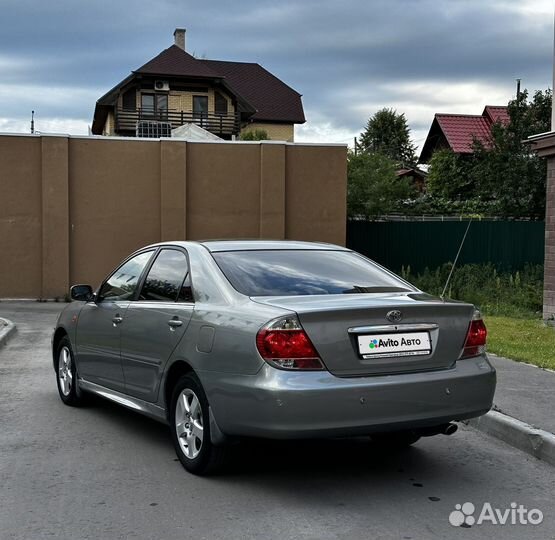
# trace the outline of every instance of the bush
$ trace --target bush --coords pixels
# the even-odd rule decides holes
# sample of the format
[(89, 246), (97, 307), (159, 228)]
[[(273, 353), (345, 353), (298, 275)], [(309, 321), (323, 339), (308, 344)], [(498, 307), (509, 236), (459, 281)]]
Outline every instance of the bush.
[(240, 139), (244, 141), (254, 141), (269, 140), (269, 137), (267, 131), (260, 129), (255, 129), (257, 130), (245, 132), (241, 134)]
[(403, 201), (402, 206), (402, 213), (406, 215), (435, 215), (468, 217), (473, 216), (479, 218), (486, 216), (495, 216), (502, 215), (498, 201), (483, 201), (475, 199), (457, 200), (453, 200), (443, 197), (435, 196), (428, 193), (421, 196), (415, 199)]
[[(539, 316), (542, 310), (543, 288), (543, 265), (528, 265), (520, 271), (512, 272), (498, 272), (493, 264), (468, 264), (455, 268), (446, 296), (453, 299), (466, 301), (474, 304), (487, 314), (492, 315), (502, 315), (514, 317), (522, 317)], [(410, 267), (402, 269), (401, 273), (402, 277), (424, 291), (434, 295), (440, 295), (443, 289), (451, 268), (451, 262), (433, 270), (426, 269), (423, 273), (417, 275), (411, 274)]]

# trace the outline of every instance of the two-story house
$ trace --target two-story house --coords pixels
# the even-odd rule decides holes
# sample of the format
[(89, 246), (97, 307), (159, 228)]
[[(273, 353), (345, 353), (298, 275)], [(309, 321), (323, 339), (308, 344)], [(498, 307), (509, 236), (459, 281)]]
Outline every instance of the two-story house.
[(91, 132), (96, 135), (141, 136), (170, 136), (171, 130), (186, 124), (195, 124), (223, 139), (230, 139), (248, 131), (265, 130), (270, 139), (294, 141), (294, 125), (305, 122), (301, 95), (257, 63), (222, 61), (195, 58), (185, 50), (185, 29), (176, 29), (174, 33), (174, 44), (134, 71), (97, 101)]

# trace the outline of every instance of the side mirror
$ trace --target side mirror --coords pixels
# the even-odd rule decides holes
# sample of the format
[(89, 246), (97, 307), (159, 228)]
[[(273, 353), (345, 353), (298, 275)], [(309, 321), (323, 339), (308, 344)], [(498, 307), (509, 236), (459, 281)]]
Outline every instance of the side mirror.
[(79, 301), (89, 301), (93, 296), (93, 288), (89, 285), (79, 284), (81, 285), (75, 285), (70, 288), (70, 296), (72, 300)]

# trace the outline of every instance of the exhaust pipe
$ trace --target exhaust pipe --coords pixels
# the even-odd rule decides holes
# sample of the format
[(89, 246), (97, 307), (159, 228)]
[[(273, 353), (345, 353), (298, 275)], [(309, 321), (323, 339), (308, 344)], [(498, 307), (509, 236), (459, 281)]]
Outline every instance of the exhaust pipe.
[(449, 423), (444, 426), (443, 427), (442, 433), (445, 435), (451, 435), (455, 433), (458, 429), (458, 425), (453, 423)]
[(422, 428), (416, 431), (417, 434), (425, 437), (439, 435), (437, 434), (451, 435), (455, 433), (458, 429), (458, 425), (452, 422), (437, 426)]

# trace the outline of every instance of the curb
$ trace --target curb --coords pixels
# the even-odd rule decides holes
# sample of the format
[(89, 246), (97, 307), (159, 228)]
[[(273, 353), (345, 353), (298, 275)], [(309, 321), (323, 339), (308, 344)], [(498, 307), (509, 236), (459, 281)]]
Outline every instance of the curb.
[(536, 428), (526, 423), (504, 414), (493, 410), (485, 415), (465, 422), (476, 429), (496, 438), (549, 464), (555, 467), (555, 435), (546, 431)]
[(7, 343), (10, 336), (15, 332), (16, 328), (15, 324), (11, 321), (0, 317), (0, 347)]

